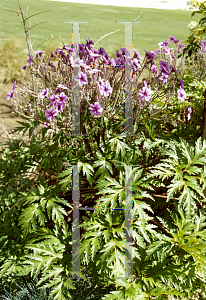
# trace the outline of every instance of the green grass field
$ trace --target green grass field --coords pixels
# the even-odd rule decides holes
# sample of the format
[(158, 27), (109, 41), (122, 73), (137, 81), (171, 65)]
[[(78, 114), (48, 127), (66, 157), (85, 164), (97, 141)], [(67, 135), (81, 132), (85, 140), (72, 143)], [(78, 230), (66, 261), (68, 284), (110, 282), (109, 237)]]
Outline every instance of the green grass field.
[[(80, 43), (84, 43), (88, 37), (94, 41), (94, 43), (104, 35), (120, 28), (125, 24), (117, 24), (116, 21), (133, 21), (142, 11), (142, 14), (138, 20), (142, 23), (133, 25), (133, 48), (137, 50), (140, 55), (144, 56), (144, 50), (149, 51), (159, 48), (157, 44), (172, 35), (179, 39), (182, 43), (189, 34), (189, 30), (187, 26), (190, 21), (197, 21), (201, 18), (197, 15), (190, 19), (191, 11), (165, 10), (141, 8), (130, 8), (110, 6), (105, 6), (85, 4), (79, 4), (53, 1), (37, 0), (19, 0), (23, 10), (29, 5), (28, 16), (44, 10), (54, 9), (55, 10), (42, 14), (40, 14), (29, 19), (32, 26), (40, 22), (47, 22), (50, 18), (50, 22), (39, 25), (30, 30), (34, 49), (43, 41), (53, 35), (53, 39), (43, 44), (37, 50), (44, 50), (46, 46), (57, 44), (62, 45), (62, 40), (68, 44), (72, 44), (72, 24), (62, 22), (67, 21), (88, 21), (89, 23), (80, 25)], [(0, 37), (2, 43), (8, 38), (15, 37), (19, 39), (25, 44), (25, 48), (27, 47), (23, 27), (21, 24), (21, 18), (18, 18), (16, 13), (0, 9)], [(118, 49), (125, 46), (125, 31), (124, 28), (118, 32), (107, 36), (98, 43), (95, 48), (104, 47), (108, 54), (111, 55)], [(13, 10), (18, 10), (18, 5), (17, 0), (1, 0), (1, 7)]]

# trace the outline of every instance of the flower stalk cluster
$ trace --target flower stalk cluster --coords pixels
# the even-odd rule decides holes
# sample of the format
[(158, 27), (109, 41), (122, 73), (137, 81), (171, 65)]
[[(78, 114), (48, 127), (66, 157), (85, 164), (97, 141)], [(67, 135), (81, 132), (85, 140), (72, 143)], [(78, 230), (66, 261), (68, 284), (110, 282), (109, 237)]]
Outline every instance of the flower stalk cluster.
[[(79, 57), (73, 60), (74, 45), (69, 46), (64, 44), (62, 49), (58, 48), (53, 54), (50, 50), (50, 57), (44, 58), (44, 51), (39, 51), (29, 57), (26, 64), (21, 69), (27, 72), (29, 66), (36, 79), (36, 85), (34, 91), (28, 80), (18, 84), (19, 93), (14, 94), (14, 90), (8, 93), (7, 100), (20, 95), (26, 102), (26, 106), (19, 103), (18, 108), (15, 101), (14, 112), (21, 115), (29, 115), (31, 119), (39, 120), (46, 127), (50, 127), (56, 130), (60, 129), (68, 131), (72, 129), (72, 117), (71, 113), (72, 101), (72, 93), (74, 81), (78, 83), (79, 89), (80, 112), (81, 118), (84, 114), (85, 125), (91, 117), (94, 118), (105, 117), (109, 120), (117, 114), (124, 115), (124, 111), (120, 110), (124, 104), (125, 86), (125, 63), (129, 53), (126, 48), (120, 48), (121, 52), (116, 51), (116, 59), (110, 58), (103, 47), (97, 50), (92, 48), (93, 41), (88, 39), (85, 44), (79, 44)], [(139, 55), (135, 49), (131, 62), (132, 67), (133, 99), (134, 122), (140, 121), (146, 118), (153, 118), (154, 116), (163, 114), (165, 118), (169, 118), (167, 113), (169, 107), (178, 105), (186, 99), (182, 78), (184, 71), (184, 65), (178, 61), (178, 56), (182, 51), (184, 44), (179, 44), (179, 40), (172, 36), (169, 36), (171, 42), (175, 44), (176, 49), (168, 47), (169, 43), (167, 40), (158, 44), (161, 47), (155, 51), (145, 52), (145, 56), (142, 63)], [(38, 109), (32, 108), (31, 101), (37, 99)], [(79, 73), (74, 78), (73, 71), (75, 67), (79, 67)]]

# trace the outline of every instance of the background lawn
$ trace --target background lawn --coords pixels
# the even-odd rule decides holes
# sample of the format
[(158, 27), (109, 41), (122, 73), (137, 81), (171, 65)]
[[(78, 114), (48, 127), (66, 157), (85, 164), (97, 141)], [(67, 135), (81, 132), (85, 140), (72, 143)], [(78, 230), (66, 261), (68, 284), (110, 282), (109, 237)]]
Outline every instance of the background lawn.
[[(54, 10), (43, 14), (40, 14), (29, 19), (32, 26), (40, 22), (47, 22), (50, 18), (50, 22), (39, 25), (30, 30), (34, 49), (46, 39), (53, 35), (53, 38), (40, 46), (37, 50), (43, 50), (49, 46), (51, 50), (56, 46), (62, 46), (62, 40), (67, 44), (72, 44), (72, 24), (62, 22), (67, 21), (88, 21), (89, 23), (80, 25), (80, 43), (85, 43), (85, 39), (93, 39), (94, 43), (104, 35), (125, 26), (124, 24), (117, 24), (116, 21), (133, 21), (142, 11), (142, 15), (137, 20), (143, 23), (133, 25), (133, 48), (142, 56), (144, 56), (144, 50), (149, 51), (159, 48), (158, 43), (166, 39), (170, 35), (176, 36), (182, 42), (186, 40), (186, 36), (190, 33), (187, 27), (188, 23), (192, 20), (198, 22), (201, 16), (195, 16), (191, 19), (191, 11), (171, 10), (139, 8), (132, 8), (109, 6), (105, 6), (86, 4), (78, 4), (54, 1), (36, 0), (19, 0), (23, 10), (29, 6), (27, 17), (38, 12), (55, 8)], [(21, 18), (18, 18), (16, 13), (0, 9), (0, 37), (2, 42), (9, 38), (16, 37), (25, 45), (25, 50), (27, 47), (23, 27), (21, 24)], [(124, 28), (118, 32), (110, 35), (101, 40), (95, 47), (97, 49), (103, 46), (110, 56), (117, 57), (112, 55), (118, 49), (125, 46), (125, 32)], [(1, 0), (1, 7), (13, 10), (18, 10), (18, 5), (17, 0)]]

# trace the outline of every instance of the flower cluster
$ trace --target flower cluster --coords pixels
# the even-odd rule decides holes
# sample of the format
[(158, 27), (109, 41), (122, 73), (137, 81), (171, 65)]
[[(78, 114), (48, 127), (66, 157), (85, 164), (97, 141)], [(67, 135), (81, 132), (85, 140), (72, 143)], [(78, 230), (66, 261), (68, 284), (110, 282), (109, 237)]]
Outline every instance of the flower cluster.
[(6, 99), (9, 100), (14, 96), (14, 94), (16, 87), (16, 81), (14, 81), (12, 91), (9, 91), (8, 95), (7, 95)]
[(187, 28), (188, 26), (190, 30), (192, 30), (197, 26), (197, 22), (196, 21), (192, 21), (188, 24)]
[[(117, 66), (124, 67), (125, 61), (125, 57), (128, 56), (128, 52), (125, 48), (121, 48), (122, 53), (116, 52), (117, 59), (110, 58), (102, 46), (99, 50), (93, 50), (91, 45), (94, 44), (92, 40), (87, 40), (85, 45), (80, 45), (79, 58), (73, 59), (72, 54), (74, 50), (74, 45), (68, 46), (64, 45), (63, 49), (58, 48), (55, 52), (56, 56), (50, 51), (51, 55), (50, 59), (53, 58), (57, 58), (62, 61), (62, 59), (66, 59), (68, 64), (70, 68), (78, 67), (82, 68), (78, 75), (76, 75), (74, 79), (78, 82), (79, 87), (87, 87), (91, 83), (91, 79), (92, 75), (95, 76), (95, 74), (101, 72), (101, 68), (98, 69), (89, 67), (88, 64), (93, 64), (101, 66), (110, 66), (115, 67)], [(44, 100), (44, 105), (49, 99), (50, 103), (46, 107), (46, 119), (53, 122), (58, 113), (63, 113), (64, 109), (69, 102), (65, 100), (71, 99), (69, 93), (71, 90), (69, 86), (72, 82), (68, 82), (64, 84), (66, 85), (58, 84), (52, 95), (52, 89), (49, 87), (42, 89), (38, 96), (40, 99)], [(99, 78), (95, 77), (96, 88), (99, 92), (99, 97), (94, 98), (97, 100), (94, 105), (90, 103), (91, 114), (97, 116), (103, 112), (103, 108), (100, 106), (99, 101), (101, 96), (104, 98), (111, 97), (113, 89), (111, 86), (108, 76), (103, 76), (100, 74)], [(35, 66), (36, 69), (45, 71), (46, 68), (50, 67), (48, 72), (51, 76), (52, 70), (55, 72), (57, 71), (49, 59), (47, 62), (47, 66), (45, 67), (45, 63), (43, 60), (39, 60), (39, 65)], [(136, 71), (141, 68), (140, 61), (141, 58), (138, 53), (134, 50), (134, 57), (133, 70)], [(64, 94), (57, 95), (62, 89), (63, 88), (68, 89), (68, 96)], [(28, 65), (32, 62), (34, 63), (32, 55), (27, 62), (29, 62), (21, 69), (26, 69)], [(43, 52), (36, 53), (36, 57), (39, 56), (43, 58)], [(98, 58), (101, 58), (100, 63), (96, 63)], [(95, 106), (96, 108), (98, 103), (99, 110), (94, 109)], [(66, 50), (68, 54), (66, 56), (63, 50)], [(68, 97), (62, 100), (61, 96)], [(48, 126), (47, 121), (44, 126)], [(88, 81), (90, 76), (90, 82)], [(115, 72), (116, 74), (119, 72)]]
[[(37, 74), (40, 79), (35, 89), (36, 92), (35, 97), (40, 100), (39, 104), (48, 122), (44, 122), (46, 127), (51, 124), (56, 120), (61, 120), (61, 125), (65, 128), (71, 128), (71, 102), (74, 83), (78, 84), (79, 88), (80, 113), (86, 115), (89, 108), (91, 116), (101, 116), (106, 115), (108, 119), (112, 117), (117, 112), (123, 103), (123, 98), (120, 105), (118, 96), (121, 89), (122, 95), (125, 82), (124, 73), (126, 58), (130, 55), (126, 48), (120, 48), (121, 52), (116, 51), (116, 59), (110, 58), (103, 47), (97, 50), (92, 48), (93, 41), (88, 39), (85, 44), (79, 44), (79, 57), (73, 59), (73, 54), (75, 45), (67, 46), (63, 45), (63, 49), (57, 48), (54, 54), (50, 51), (50, 57), (45, 61), (43, 51), (35, 52), (36, 57), (30, 56), (26, 65), (21, 68), (27, 70), (28, 65)], [(133, 94), (133, 102), (136, 108), (136, 116), (144, 112), (152, 99), (158, 98), (158, 93), (163, 92), (167, 85), (175, 86), (178, 100), (182, 102), (186, 99), (186, 94), (182, 85), (179, 87), (177, 82), (181, 79), (182, 73), (177, 71), (177, 57), (184, 45), (185, 44), (179, 44), (179, 40), (172, 36), (169, 36), (171, 42), (176, 45), (176, 50), (173, 48), (168, 48), (169, 42), (167, 39), (163, 42), (159, 43), (160, 48), (155, 51), (146, 52), (145, 57), (142, 63), (140, 61), (141, 58), (135, 49), (131, 62), (133, 74), (133, 84), (135, 88)], [(145, 68), (151, 71), (148, 79), (143, 79), (143, 86), (137, 87), (137, 81)], [(29, 94), (34, 96), (34, 89), (32, 92), (32, 87), (23, 87), (24, 93)], [(73, 68), (78, 67), (78, 75), (73, 77)], [(12, 99), (15, 86), (12, 92), (8, 94), (7, 99)], [(153, 86), (150, 87), (149, 79), (153, 78)], [(32, 110), (30, 102), (27, 106), (28, 111)], [(51, 61), (51, 59), (56, 59), (57, 65)], [(33, 111), (34, 115), (41, 121), (38, 115)], [(118, 107), (114, 113), (115, 104)], [(160, 106), (156, 111), (160, 111)], [(117, 87), (116, 92), (113, 88)], [(56, 122), (55, 126), (58, 127)]]
[(151, 89), (147, 87), (147, 84), (145, 80), (144, 82), (144, 86), (140, 92), (139, 91), (140, 100), (143, 101), (148, 101), (150, 100), (150, 96), (152, 93)]

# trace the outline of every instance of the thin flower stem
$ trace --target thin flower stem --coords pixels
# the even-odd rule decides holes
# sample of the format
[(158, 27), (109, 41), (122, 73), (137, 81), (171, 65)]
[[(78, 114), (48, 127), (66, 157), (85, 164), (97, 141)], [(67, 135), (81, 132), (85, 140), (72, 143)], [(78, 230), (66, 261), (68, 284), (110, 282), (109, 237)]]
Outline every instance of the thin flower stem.
[(116, 110), (114, 114), (109, 117), (108, 120), (109, 120), (122, 108), (121, 105), (123, 105), (124, 99), (123, 87), (124, 88), (122, 85), (122, 101), (120, 107)]
[[(128, 23), (126, 26), (124, 26), (121, 28), (113, 32), (111, 32), (105, 35), (98, 40), (93, 46), (95, 47), (96, 44), (105, 37), (109, 35), (117, 32), (129, 25)], [(137, 18), (136, 18), (131, 22), (134, 22), (141, 16), (142, 12), (141, 13)]]
[[(117, 102), (121, 89), (117, 89), (119, 90), (117, 91), (116, 95), (112, 109), (110, 113), (112, 113)], [(122, 88), (123, 90), (123, 87)], [(122, 92), (123, 92), (123, 91), (122, 90)]]
[(53, 35), (51, 35), (51, 37), (45, 40), (37, 46), (34, 50), (35, 52), (36, 50), (37, 49), (45, 42), (51, 39), (52, 37), (53, 39)]

